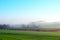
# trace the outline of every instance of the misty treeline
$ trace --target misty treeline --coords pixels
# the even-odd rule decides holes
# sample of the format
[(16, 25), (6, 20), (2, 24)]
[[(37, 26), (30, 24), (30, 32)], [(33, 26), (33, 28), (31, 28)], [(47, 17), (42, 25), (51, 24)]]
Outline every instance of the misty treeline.
[(26, 24), (20, 24), (19, 27), (17, 27), (18, 25), (14, 27), (15, 26), (4, 24), (0, 24), (0, 29), (9, 30), (35, 30), (40, 27), (36, 26), (38, 25), (33, 24), (29, 25), (31, 24), (24, 25)]
[(0, 29), (8, 29), (9, 27), (9, 25), (4, 24), (0, 24)]

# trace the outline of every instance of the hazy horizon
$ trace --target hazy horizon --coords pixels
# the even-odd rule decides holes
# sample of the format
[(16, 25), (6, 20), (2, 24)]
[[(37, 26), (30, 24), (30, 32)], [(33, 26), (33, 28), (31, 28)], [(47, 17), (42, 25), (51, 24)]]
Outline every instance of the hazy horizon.
[(0, 0), (0, 24), (20, 24), (27, 23), (40, 21), (49, 22), (60, 22), (60, 0)]

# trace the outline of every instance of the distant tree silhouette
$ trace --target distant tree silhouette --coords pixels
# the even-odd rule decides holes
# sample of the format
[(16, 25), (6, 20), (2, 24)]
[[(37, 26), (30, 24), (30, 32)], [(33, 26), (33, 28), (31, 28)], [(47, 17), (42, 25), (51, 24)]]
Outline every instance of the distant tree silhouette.
[(27, 25), (23, 24), (22, 23), (21, 28), (26, 28), (26, 26)]
[(4, 25), (0, 24), (0, 29), (8, 29), (9, 27), (9, 25), (3, 24)]

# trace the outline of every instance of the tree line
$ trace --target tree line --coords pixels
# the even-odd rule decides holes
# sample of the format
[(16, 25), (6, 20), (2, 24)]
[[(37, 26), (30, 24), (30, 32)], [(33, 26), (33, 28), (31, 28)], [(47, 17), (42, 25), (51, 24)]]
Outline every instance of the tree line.
[(16, 27), (18, 26), (14, 27), (6, 24), (0, 24), (0, 29), (5, 29), (9, 30), (7, 29), (14, 30), (25, 30), (29, 29), (27, 30), (32, 29), (30, 30), (34, 29), (39, 28), (37, 25), (33, 24), (29, 25), (30, 24), (26, 25), (24, 24), (18, 25), (21, 27)]
[(8, 29), (9, 27), (9, 25), (4, 24), (0, 24), (0, 29)]

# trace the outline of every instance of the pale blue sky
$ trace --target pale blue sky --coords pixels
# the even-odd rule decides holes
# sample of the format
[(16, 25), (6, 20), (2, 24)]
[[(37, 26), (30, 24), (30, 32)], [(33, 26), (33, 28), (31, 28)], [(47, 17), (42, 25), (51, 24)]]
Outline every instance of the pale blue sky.
[(34, 21), (39, 21), (41, 20), (49, 22), (57, 21), (55, 22), (60, 21), (60, 0), (0, 0), (0, 25), (1, 23), (5, 24), (3, 23), (10, 24), (15, 24), (26, 23)]

